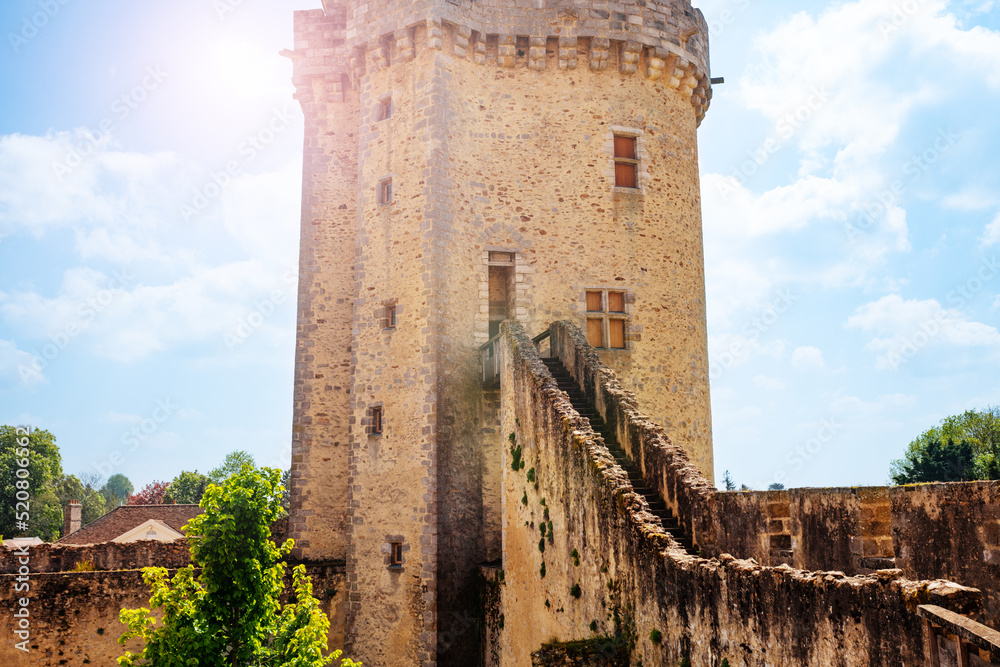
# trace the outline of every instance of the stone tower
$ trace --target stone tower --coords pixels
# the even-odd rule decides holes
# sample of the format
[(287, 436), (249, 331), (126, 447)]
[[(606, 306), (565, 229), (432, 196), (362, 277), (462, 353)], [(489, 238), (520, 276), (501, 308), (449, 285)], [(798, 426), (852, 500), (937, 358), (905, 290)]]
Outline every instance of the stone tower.
[(477, 565), (501, 557), (500, 434), (497, 427), (497, 393), (483, 386), (481, 351), (504, 318), (517, 318), (533, 336), (559, 318), (576, 321), (623, 384), (711, 479), (712, 451), (696, 130), (711, 97), (706, 22), (687, 0), (419, 0), (325, 0), (325, 9), (295, 13), (294, 84), (306, 119), (293, 434), (291, 534), (303, 559), (346, 561), (347, 586), (330, 641), (367, 665), (475, 665), (478, 660)]

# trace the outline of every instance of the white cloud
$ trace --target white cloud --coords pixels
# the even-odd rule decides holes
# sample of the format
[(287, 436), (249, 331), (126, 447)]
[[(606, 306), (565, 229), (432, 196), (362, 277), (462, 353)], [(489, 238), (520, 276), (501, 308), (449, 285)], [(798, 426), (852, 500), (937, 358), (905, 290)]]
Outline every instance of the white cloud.
[[(902, 3), (897, 0), (866, 0), (836, 4), (815, 13), (799, 12), (757, 38), (747, 67), (738, 81), (734, 97), (748, 110), (759, 112), (772, 126), (757, 148), (735, 154), (732, 166), (702, 176), (706, 257), (712, 261), (707, 274), (711, 322), (725, 325), (740, 321), (737, 312), (748, 304), (760, 303), (778, 284), (816, 283), (826, 287), (857, 286), (885, 291), (901, 283), (886, 271), (895, 255), (912, 251), (907, 200), (928, 196), (927, 190), (935, 185), (926, 172), (909, 161), (910, 155), (964, 150), (963, 138), (944, 127), (927, 126), (925, 140), (911, 138), (920, 114), (941, 108), (949, 100), (967, 93), (968, 77), (991, 76), (1000, 70), (1000, 33), (979, 27), (964, 30), (945, 0)], [(981, 207), (990, 196), (991, 183), (951, 196), (944, 204), (951, 207)], [(929, 65), (943, 59), (962, 71), (962, 79), (922, 76)], [(793, 240), (810, 245), (810, 261), (802, 261), (776, 244)], [(903, 127), (916, 150), (901, 155)], [(984, 241), (1000, 240), (1000, 223), (989, 229)], [(793, 159), (798, 165), (797, 175), (782, 183)]]
[[(179, 207), (204, 177), (197, 167), (168, 154), (143, 154), (118, 150), (108, 141), (98, 142), (73, 170), (59, 177), (51, 165), (64, 161), (78, 137), (63, 133), (40, 137), (13, 135), (0, 137), (0, 228), (15, 236), (73, 233), (75, 251), (82, 265), (64, 269), (62, 284), (54, 295), (28, 286), (0, 293), (0, 315), (9, 327), (51, 343), (84, 340), (90, 351), (125, 363), (190, 343), (217, 343), (223, 351), (223, 336), (260, 302), (279, 290), (282, 302), (294, 302), (297, 255), (300, 189), (300, 164), (290, 162), (272, 172), (238, 174), (209, 206), (190, 221), (183, 221)], [(260, 330), (273, 334), (277, 320), (266, 319)], [(273, 342), (292, 335), (285, 330), (281, 337), (264, 335)], [(31, 243), (7, 238), (6, 243)]]
[(753, 378), (754, 386), (771, 391), (777, 391), (782, 389), (785, 387), (785, 383), (775, 378), (773, 378), (759, 374)]
[(947, 207), (959, 210), (968, 211), (974, 211), (992, 208), (997, 205), (1000, 201), (995, 193), (986, 188), (977, 185), (965, 188), (958, 192), (943, 198), (942, 204)]
[(777, 340), (762, 342), (756, 338), (749, 338), (741, 334), (728, 334), (709, 335), (708, 340), (710, 359), (711, 375), (713, 380), (729, 370), (740, 366), (746, 363), (754, 356), (762, 356), (780, 359), (787, 345), (784, 340)]
[(792, 356), (792, 365), (798, 369), (807, 370), (822, 370), (825, 366), (822, 351), (815, 347), (809, 346), (801, 346), (794, 349)]
[(925, 347), (945, 344), (957, 347), (988, 347), (1000, 352), (1000, 333), (995, 327), (979, 322), (967, 320), (958, 309), (945, 309), (936, 299), (920, 300), (915, 299), (903, 300), (898, 294), (890, 294), (876, 301), (862, 305), (847, 319), (846, 327), (876, 334), (865, 347), (869, 350), (882, 353), (876, 362), (879, 369), (895, 368)]
[(981, 241), (982, 245), (987, 246), (987, 247), (1000, 244), (1000, 213), (998, 213), (991, 222), (986, 225)]
[(32, 386), (46, 381), (44, 373), (36, 361), (34, 355), (19, 349), (15, 342), (0, 339), (0, 378), (17, 381), (25, 385)]
[(66, 272), (62, 287), (55, 297), (47, 297), (34, 291), (0, 293), (0, 312), (6, 321), (36, 336), (55, 342), (86, 339), (95, 354), (121, 362), (135, 361), (156, 352), (187, 344), (209, 340), (221, 343), (224, 333), (244, 317), (255, 301), (277, 290), (283, 290), (284, 300), (292, 301), (295, 286), (254, 259), (212, 267), (201, 267), (172, 283), (156, 285), (136, 284), (123, 287), (112, 282), (111, 277), (89, 269), (73, 269)]
[(103, 421), (111, 423), (137, 424), (142, 422), (143, 418), (142, 416), (138, 415), (122, 413), (114, 411), (110, 411), (103, 416)]

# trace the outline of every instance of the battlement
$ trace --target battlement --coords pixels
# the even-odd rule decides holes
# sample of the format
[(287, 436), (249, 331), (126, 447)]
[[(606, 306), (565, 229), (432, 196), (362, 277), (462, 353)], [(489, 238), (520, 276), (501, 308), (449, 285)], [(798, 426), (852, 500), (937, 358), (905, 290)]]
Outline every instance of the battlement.
[(595, 72), (617, 69), (622, 75), (640, 74), (691, 99), (700, 123), (712, 97), (710, 74), (707, 25), (701, 12), (685, 0), (615, 4), (590, 0), (533, 0), (530, 4), (521, 2), (432, 0), (396, 2), (354, 2), (328, 3), (328, 11), (296, 12), (295, 84), (301, 89), (314, 76), (324, 76), (332, 101), (343, 101), (343, 77), (357, 89), (363, 76), (415, 58), (420, 50), (434, 50), (483, 65), (537, 70), (587, 68)]

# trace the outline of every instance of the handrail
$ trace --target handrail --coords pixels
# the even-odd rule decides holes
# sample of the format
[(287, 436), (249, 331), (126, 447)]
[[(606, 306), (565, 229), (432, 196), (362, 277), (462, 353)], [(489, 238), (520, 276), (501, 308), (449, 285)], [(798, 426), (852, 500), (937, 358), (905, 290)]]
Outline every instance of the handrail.
[(485, 344), (479, 348), (482, 368), (482, 381), (484, 386), (491, 386), (498, 382), (500, 373), (499, 344), (501, 335), (499, 334), (492, 338)]
[(973, 620), (965, 616), (941, 607), (927, 604), (918, 606), (917, 611), (918, 615), (934, 625), (942, 627), (950, 634), (954, 634), (966, 643), (989, 652), (994, 656), (1000, 656), (1000, 632)]
[(502, 334), (498, 334), (496, 335), (478, 348), (481, 351), (487, 350), (494, 345), (497, 340)]
[(551, 332), (548, 328), (541, 333), (535, 337), (531, 339), (533, 343), (537, 345), (539, 343), (543, 340), (550, 337)]

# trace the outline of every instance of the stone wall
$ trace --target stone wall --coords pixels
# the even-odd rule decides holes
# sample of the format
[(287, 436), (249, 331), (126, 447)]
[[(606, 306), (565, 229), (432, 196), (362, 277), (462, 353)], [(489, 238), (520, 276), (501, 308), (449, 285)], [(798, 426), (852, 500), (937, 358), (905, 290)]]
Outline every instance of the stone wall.
[(358, 94), (343, 82), (347, 67), (343, 46), (346, 19), (342, 12), (325, 15), (321, 10), (295, 13), (295, 93), (303, 111), (305, 131), (293, 409), (289, 536), (296, 540), (296, 555), (308, 559), (345, 559), (348, 518), (348, 468), (350, 383), (354, 241), (357, 212), (357, 188)]
[[(26, 559), (17, 549), (0, 550), (0, 633), (0, 665), (22, 665), (34, 667), (113, 665), (124, 650), (116, 641), (126, 628), (118, 621), (121, 608), (149, 607), (150, 590), (142, 578), (141, 567), (154, 566), (165, 567), (172, 572), (190, 563), (187, 541), (169, 542), (142, 541), (131, 543), (107, 543), (80, 546), (47, 544), (29, 547)], [(313, 583), (313, 593), (331, 622), (328, 650), (343, 648), (345, 599), (345, 569), (343, 560), (304, 563)], [(13, 615), (22, 597), (27, 599), (29, 633), (27, 654), (14, 646), (22, 640), (14, 634), (20, 620)], [(290, 561), (286, 569), (284, 601), (291, 592), (291, 570), (299, 561)], [(128, 646), (128, 650), (139, 650), (141, 644), (133, 640)], [(81, 563), (93, 571), (73, 571)], [(26, 576), (18, 569), (26, 565), (29, 572)], [(26, 584), (28, 589), (16, 590)]]
[[(100, 571), (138, 569), (149, 566), (158, 566), (173, 569), (183, 567), (190, 563), (190, 553), (187, 541), (163, 542), (152, 540), (144, 540), (128, 543), (117, 543), (111, 542), (89, 545), (78, 545), (44, 544), (30, 547), (31, 571), (53, 573), (72, 571), (78, 567)], [(0, 559), (0, 574), (15, 574), (19, 566), (13, 550), (5, 550)]]
[[(81, 667), (85, 665), (113, 665), (125, 649), (116, 643), (125, 628), (117, 619), (121, 608), (148, 607), (149, 594), (140, 570), (119, 570), (107, 572), (56, 572), (32, 574), (29, 579), (30, 589), (27, 593), (30, 626), (27, 653), (16, 648), (15, 643), (22, 641), (14, 633), (16, 620), (13, 616), (15, 601), (24, 594), (13, 592), (16, 575), (9, 574), (0, 575), (0, 596), (3, 612), (0, 616), (0, 664), (39, 667)], [(137, 651), (142, 644), (133, 640), (126, 648)]]
[(1000, 627), (1000, 481), (926, 484), (890, 487), (828, 488), (757, 492), (719, 492), (705, 506), (710, 517), (702, 525), (714, 525), (711, 541), (702, 534), (700, 544), (712, 544), (712, 554), (726, 552), (773, 565), (786, 563), (805, 570), (834, 570), (850, 574), (864, 574), (887, 568), (900, 568), (904, 576), (915, 579), (945, 578), (984, 591), (984, 604), (980, 621), (992, 627)]
[[(963, 613), (976, 614), (981, 601), (978, 591), (947, 582), (909, 581), (896, 569), (849, 577), (841, 572), (807, 572), (786, 566), (770, 567), (722, 553), (711, 559), (689, 556), (658, 524), (588, 423), (577, 415), (538, 357), (533, 344), (516, 323), (504, 323), (501, 390), (504, 442), (504, 556), (500, 622), (487, 635), (495, 638), (486, 655), (499, 654), (499, 665), (532, 665), (531, 653), (549, 641), (581, 640), (617, 632), (633, 643), (632, 662), (670, 665), (688, 656), (694, 665), (718, 665), (724, 657), (734, 665), (925, 665), (923, 631), (915, 606), (926, 601)], [(633, 400), (602, 367), (572, 325), (552, 326), (552, 347), (589, 393), (599, 396), (599, 411), (629, 439), (637, 460), (653, 463), (657, 447), (668, 474), (661, 478), (676, 507), (686, 508), (685, 522), (701, 533), (699, 543), (717, 547), (727, 534), (711, 521), (718, 504), (737, 503), (755, 508), (754, 524), (766, 529), (765, 520), (786, 523), (780, 497), (716, 494), (707, 483), (699, 483), (682, 451), (672, 445), (662, 430), (635, 410)], [(765, 545), (743, 536), (744, 545), (761, 553)]]
[(925, 578), (945, 577), (969, 586), (981, 588), (986, 593), (982, 621), (993, 628), (1000, 628), (1000, 481), (909, 485), (890, 489), (891, 525), (896, 565), (908, 575)]

